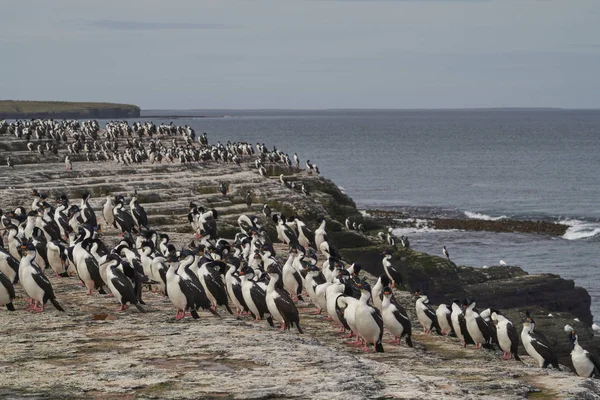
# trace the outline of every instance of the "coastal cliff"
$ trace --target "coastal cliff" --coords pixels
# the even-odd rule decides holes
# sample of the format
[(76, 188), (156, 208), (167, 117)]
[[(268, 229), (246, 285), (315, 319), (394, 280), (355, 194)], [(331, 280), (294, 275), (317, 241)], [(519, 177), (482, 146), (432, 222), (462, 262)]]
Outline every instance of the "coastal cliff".
[[(433, 397), (449, 399), (504, 398), (598, 398), (600, 387), (571, 373), (537, 369), (530, 357), (523, 357), (524, 363), (505, 361), (491, 351), (462, 349), (455, 339), (423, 334), (414, 314), (414, 289), (426, 289), (434, 305), (457, 298), (474, 297), (480, 310), (492, 306), (502, 310), (520, 330), (520, 317), (528, 309), (536, 319), (536, 330), (543, 331), (559, 352), (561, 363), (569, 367), (569, 343), (563, 328), (566, 322), (575, 327), (586, 350), (598, 350), (600, 346), (591, 329), (590, 298), (585, 290), (555, 275), (530, 275), (518, 267), (493, 267), (486, 269), (458, 266), (447, 259), (399, 247), (394, 253), (405, 285), (395, 295), (412, 318), (414, 348), (385, 344), (385, 354), (365, 354), (342, 340), (322, 317), (311, 314), (308, 306), (300, 306), (304, 336), (289, 332), (279, 335), (265, 323), (227, 315), (219, 319), (203, 312), (199, 321), (173, 322), (174, 307), (158, 293), (144, 293), (148, 311), (145, 315), (132, 311), (116, 313), (116, 300), (97, 295), (87, 296), (74, 279), (49, 277), (66, 311), (64, 315), (50, 309), (41, 314), (0, 312), (0, 333), (4, 339), (0, 367), (0, 395), (75, 398), (248, 398), (296, 397), (301, 398), (418, 398)], [(34, 187), (54, 199), (64, 192), (76, 203), (85, 190), (93, 194), (90, 203), (100, 218), (105, 194), (130, 196), (136, 189), (154, 230), (168, 234), (179, 249), (194, 239), (186, 215), (191, 201), (218, 212), (218, 236), (232, 239), (237, 229), (237, 217), (242, 213), (257, 215), (275, 242), (274, 223), (261, 215), (262, 204), (268, 204), (274, 212), (300, 216), (314, 230), (318, 216), (326, 217), (328, 235), (347, 261), (361, 263), (371, 280), (382, 273), (381, 251), (388, 248), (376, 235), (385, 228), (379, 221), (363, 217), (352, 200), (329, 179), (302, 170), (268, 164), (268, 177), (261, 177), (248, 159), (241, 163), (173, 163), (129, 165), (85, 162), (85, 155), (73, 155), (73, 170), (68, 172), (56, 158), (28, 152), (24, 141), (2, 136), (15, 162), (15, 168), (0, 167), (0, 196), (4, 210), (31, 203), (31, 191)], [(366, 235), (346, 230), (344, 223), (346, 217), (365, 223)], [(310, 195), (287, 188), (278, 181), (281, 173), (291, 182), (304, 183)], [(103, 226), (103, 241), (112, 246), (118, 241), (116, 229)], [(25, 309), (24, 292), (18, 287), (17, 309)], [(219, 181), (230, 187), (225, 197), (218, 191)], [(288, 252), (282, 244), (274, 247), (281, 258)], [(251, 191), (253, 206), (246, 206), (245, 194)], [(60, 385), (53, 377), (60, 373)]]
[(140, 108), (134, 105), (113, 103), (89, 102), (68, 102), (46, 101), (22, 101), (4, 100), (0, 102), (0, 119), (19, 119), (42, 118), (65, 119), (102, 119), (125, 118), (136, 118), (140, 116)]

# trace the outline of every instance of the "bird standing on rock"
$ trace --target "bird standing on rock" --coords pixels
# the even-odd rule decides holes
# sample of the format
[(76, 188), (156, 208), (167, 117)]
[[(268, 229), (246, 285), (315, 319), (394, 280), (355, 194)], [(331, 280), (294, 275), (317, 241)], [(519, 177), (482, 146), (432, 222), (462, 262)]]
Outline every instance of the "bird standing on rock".
[(248, 191), (246, 195), (246, 196), (245, 200), (248, 207), (251, 207), (252, 205), (252, 196), (250, 191)]
[(445, 257), (449, 260), (450, 259), (449, 254), (449, 253), (446, 248), (446, 246), (443, 246), (443, 253)]
[(227, 189), (227, 185), (223, 182), (220, 182), (219, 185), (219, 191), (221, 192), (222, 196), (226, 196), (228, 191)]
[(573, 347), (573, 351), (571, 353), (571, 359), (577, 375), (586, 378), (592, 378), (590, 377), (600, 378), (600, 359), (595, 355), (590, 353), (579, 345), (578, 340), (578, 336), (570, 325), (565, 326), (565, 331), (569, 331), (569, 339)]
[(22, 246), (23, 256), (21, 259), (19, 269), (19, 280), (24, 290), (30, 297), (30, 304), (26, 311), (43, 312), (46, 303), (49, 299), (58, 311), (64, 312), (64, 310), (57, 301), (51, 283), (41, 269), (35, 262), (36, 254), (36, 249), (30, 241), (28, 244)]

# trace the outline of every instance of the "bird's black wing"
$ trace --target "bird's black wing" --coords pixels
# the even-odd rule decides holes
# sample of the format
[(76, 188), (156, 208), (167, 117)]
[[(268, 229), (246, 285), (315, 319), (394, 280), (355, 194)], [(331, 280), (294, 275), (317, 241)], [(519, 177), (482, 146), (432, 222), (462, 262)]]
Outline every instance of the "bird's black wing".
[(338, 306), (338, 300), (340, 296), (344, 296), (343, 294), (339, 294), (336, 298), (335, 305), (336, 314), (337, 314), (339, 320), (346, 330), (351, 330), (345, 318), (343, 310)]
[(595, 370), (594, 369), (594, 374), (598, 377), (600, 373), (600, 358), (594, 354), (587, 352), (586, 355), (590, 361), (594, 364)]
[(95, 286), (96, 289), (100, 288), (103, 284), (104, 283), (100, 274), (99, 267), (97, 260), (92, 256), (89, 256), (85, 258), (85, 260), (86, 266), (90, 275), (90, 276), (94, 282)]
[(44, 298), (54, 299), (54, 295), (53, 288), (50, 282), (46, 276), (40, 270), (31, 274), (31, 275), (35, 282), (44, 292)]
[(12, 284), (7, 276), (1, 272), (0, 273), (0, 284), (2, 284), (6, 289), (8, 293), (11, 300), (15, 298), (15, 292), (13, 284)]
[(531, 344), (536, 351), (544, 358), (544, 360), (551, 364), (556, 368), (558, 368), (558, 362), (556, 353), (544, 335), (542, 335), (538, 332), (529, 332), (531, 339)]
[(458, 318), (460, 329), (465, 341), (465, 344), (474, 344), (474, 342), (468, 331), (466, 324), (466, 320), (464, 314), (462, 314), (462, 313), (458, 315)]
[(511, 346), (510, 350), (511, 352), (514, 356), (516, 360), (519, 360), (518, 354), (519, 338), (517, 330), (511, 322), (509, 322), (506, 327), (508, 336), (510, 341), (511, 341)]
[(378, 342), (381, 342), (383, 334), (383, 325), (384, 325), (382, 317), (380, 310), (374, 307), (370, 306), (370, 311), (373, 318), (377, 324), (379, 328), (380, 332), (378, 339)]
[(275, 290), (279, 296), (276, 300), (276, 305), (279, 311), (286, 321), (286, 324), (296, 323), (299, 320), (298, 311), (290, 296), (288, 292), (283, 289), (277, 288)]
[(111, 279), (112, 283), (121, 295), (121, 303), (124, 304), (128, 302), (132, 304), (137, 304), (138, 301), (133, 287), (130, 280), (126, 276), (126, 275), (117, 268), (112, 268), (112, 273), (116, 276)]
[(6, 261), (9, 266), (16, 274), (14, 283), (18, 283), (18, 274), (19, 266), (20, 264), (18, 260), (12, 256), (9, 252), (2, 248), (0, 248), (0, 252), (2, 252), (5, 256)]
[(249, 310), (242, 293), (242, 289), (241, 284), (236, 284), (232, 285), (232, 288), (234, 295), (239, 303), (242, 305), (244, 311), (248, 311)]
[(484, 338), (486, 342), (489, 342), (491, 338), (491, 334), (489, 330), (489, 328), (487, 324), (483, 319), (483, 318), (479, 316), (475, 318), (476, 323)]
[(310, 245), (313, 246), (314, 246), (315, 241), (315, 237), (314, 232), (304, 225), (302, 228), (301, 228), (304, 235), (307, 239), (308, 240)]
[(265, 291), (257, 284), (253, 284), (250, 291), (251, 296), (252, 300), (255, 304), (260, 314), (258, 318), (263, 318), (264, 314), (268, 312), (268, 308), (266, 304)]

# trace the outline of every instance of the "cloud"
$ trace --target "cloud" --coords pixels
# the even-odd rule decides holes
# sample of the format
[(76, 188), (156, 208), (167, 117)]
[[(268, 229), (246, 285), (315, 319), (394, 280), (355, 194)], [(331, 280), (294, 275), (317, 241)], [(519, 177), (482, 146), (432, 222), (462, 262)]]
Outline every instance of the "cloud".
[(138, 31), (145, 30), (202, 30), (225, 29), (233, 28), (232, 26), (224, 24), (206, 23), (167, 22), (154, 22), (132, 21), (112, 20), (104, 19), (102, 20), (97, 20), (87, 21), (88, 25), (98, 28), (112, 30), (134, 30)]

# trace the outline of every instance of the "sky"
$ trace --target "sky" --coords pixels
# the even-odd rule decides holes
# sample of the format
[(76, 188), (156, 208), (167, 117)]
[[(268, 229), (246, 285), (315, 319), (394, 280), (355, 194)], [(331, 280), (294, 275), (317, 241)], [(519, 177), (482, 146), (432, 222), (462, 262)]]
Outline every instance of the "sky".
[(18, 1), (0, 0), (0, 100), (108, 101), (137, 104), (144, 109), (226, 109), (423, 108), (534, 107), (600, 108), (600, 0), (209, 0), (128, 0), (87, 2), (82, 0)]

